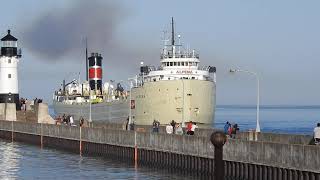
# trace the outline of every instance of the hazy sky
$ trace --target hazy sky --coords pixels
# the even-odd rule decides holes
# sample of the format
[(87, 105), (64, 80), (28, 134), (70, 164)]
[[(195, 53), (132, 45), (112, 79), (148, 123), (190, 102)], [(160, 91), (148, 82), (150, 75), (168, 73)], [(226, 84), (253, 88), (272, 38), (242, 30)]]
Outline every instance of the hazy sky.
[(261, 104), (285, 104), (300, 105), (319, 104), (320, 100), (319, 68), (320, 64), (320, 22), (320, 1), (312, 0), (306, 1), (296, 0), (270, 0), (266, 1), (248, 0), (227, 0), (179, 1), (165, 0), (157, 1), (143, 0), (137, 1), (123, 0), (119, 1), (49, 0), (30, 0), (26, 1), (12, 0), (1, 3), (7, 7), (0, 10), (0, 33), (3, 37), (9, 27), (17, 38), (24, 53), (19, 66), (20, 95), (28, 98), (41, 97), (51, 101), (53, 91), (58, 88), (64, 78), (72, 79), (77, 77), (77, 72), (81, 72), (84, 79), (84, 37), (88, 35), (90, 51), (99, 51), (103, 56), (104, 80), (124, 80), (135, 75), (138, 71), (139, 63), (142, 59), (148, 64), (159, 66), (159, 56), (161, 45), (161, 32), (168, 27), (172, 16), (175, 18), (177, 33), (181, 34), (184, 43), (199, 51), (202, 65), (212, 65), (217, 67), (217, 104), (256, 104), (256, 82), (253, 76), (242, 73), (230, 75), (227, 70), (233, 67), (256, 72), (260, 75)]

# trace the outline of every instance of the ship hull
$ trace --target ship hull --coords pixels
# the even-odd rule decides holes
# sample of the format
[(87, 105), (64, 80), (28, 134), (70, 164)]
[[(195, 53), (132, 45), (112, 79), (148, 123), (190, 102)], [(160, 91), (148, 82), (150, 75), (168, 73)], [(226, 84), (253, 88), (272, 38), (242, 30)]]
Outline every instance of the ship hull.
[[(101, 121), (111, 123), (123, 123), (128, 118), (129, 112), (129, 100), (120, 100), (122, 101), (106, 102), (102, 103), (94, 104), (91, 105), (91, 118), (93, 122), (97, 121)], [(61, 116), (64, 114), (73, 116), (75, 120), (79, 120), (81, 116), (82, 117), (87, 120), (89, 120), (90, 112), (90, 106), (88, 103), (76, 104), (69, 104), (58, 102), (53, 102), (53, 108), (56, 115), (60, 115)]]
[[(188, 80), (172, 80), (168, 81), (146, 82), (143, 86), (132, 88), (131, 97), (132, 103), (129, 103), (129, 99), (117, 101), (92, 104), (92, 113), (91, 117), (92, 121), (100, 121), (112, 123), (123, 123), (129, 116), (131, 106), (131, 120), (137, 125), (152, 125), (153, 121), (158, 120), (162, 126), (168, 124), (173, 120), (178, 123), (185, 123), (191, 121), (198, 123), (198, 126), (203, 127), (212, 127), (214, 123), (215, 101), (216, 101), (215, 88), (215, 84), (210, 81)], [(77, 121), (82, 115), (85, 119), (89, 119), (90, 108), (88, 103), (76, 104), (69, 104), (58, 102), (53, 102), (53, 107), (56, 115), (72, 115)]]
[(214, 117), (216, 97), (216, 90), (215, 83), (211, 81), (207, 81), (184, 79), (173, 80), (150, 82), (144, 83), (143, 86), (132, 89), (132, 97), (133, 103), (131, 103), (134, 109), (132, 109), (132, 118), (137, 125), (151, 125), (154, 119), (155, 120), (159, 121), (161, 125), (169, 124), (173, 120), (179, 123), (185, 123), (191, 121), (195, 122), (200, 126), (212, 127), (214, 123)]

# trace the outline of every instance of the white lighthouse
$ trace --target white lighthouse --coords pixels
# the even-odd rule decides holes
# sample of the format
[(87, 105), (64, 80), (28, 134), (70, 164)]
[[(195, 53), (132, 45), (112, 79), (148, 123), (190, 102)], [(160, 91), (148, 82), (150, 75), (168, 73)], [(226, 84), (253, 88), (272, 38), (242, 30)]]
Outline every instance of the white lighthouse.
[(17, 41), (19, 40), (10, 34), (10, 30), (8, 30), (8, 34), (1, 39), (1, 43), (0, 66), (0, 103), (16, 103), (17, 107), (16, 105), (17, 110), (20, 110), (19, 96), (18, 85), (18, 68), (19, 58), (21, 58), (21, 52), (20, 48), (18, 51), (18, 46)]

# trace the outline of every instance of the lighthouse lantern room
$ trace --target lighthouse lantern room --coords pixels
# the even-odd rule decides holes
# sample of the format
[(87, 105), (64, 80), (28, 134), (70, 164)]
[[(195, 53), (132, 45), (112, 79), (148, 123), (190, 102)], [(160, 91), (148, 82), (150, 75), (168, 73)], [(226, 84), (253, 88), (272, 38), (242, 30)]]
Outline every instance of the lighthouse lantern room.
[(20, 48), (18, 51), (18, 45), (17, 43), (18, 39), (11, 35), (10, 31), (9, 29), (7, 35), (2, 38), (1, 41), (1, 45), (0, 64), (0, 103), (16, 103), (17, 107), (16, 105), (17, 110), (20, 110), (19, 96), (18, 85), (18, 66), (19, 60), (21, 57), (21, 52)]

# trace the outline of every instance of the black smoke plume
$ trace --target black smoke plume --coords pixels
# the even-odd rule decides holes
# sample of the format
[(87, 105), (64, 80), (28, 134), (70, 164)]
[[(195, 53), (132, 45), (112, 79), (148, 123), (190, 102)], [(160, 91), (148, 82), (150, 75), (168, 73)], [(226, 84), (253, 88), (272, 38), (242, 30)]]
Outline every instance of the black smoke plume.
[(27, 27), (24, 29), (23, 36), (24, 47), (31, 51), (34, 54), (44, 59), (54, 60), (58, 60), (65, 56), (78, 52), (77, 55), (85, 45), (85, 39), (87, 36), (90, 49), (99, 52), (112, 46), (111, 43), (114, 34), (118, 26), (125, 18), (126, 10), (119, 4), (113, 1), (83, 0), (78, 0), (63, 9), (53, 9), (46, 12), (36, 19)]

